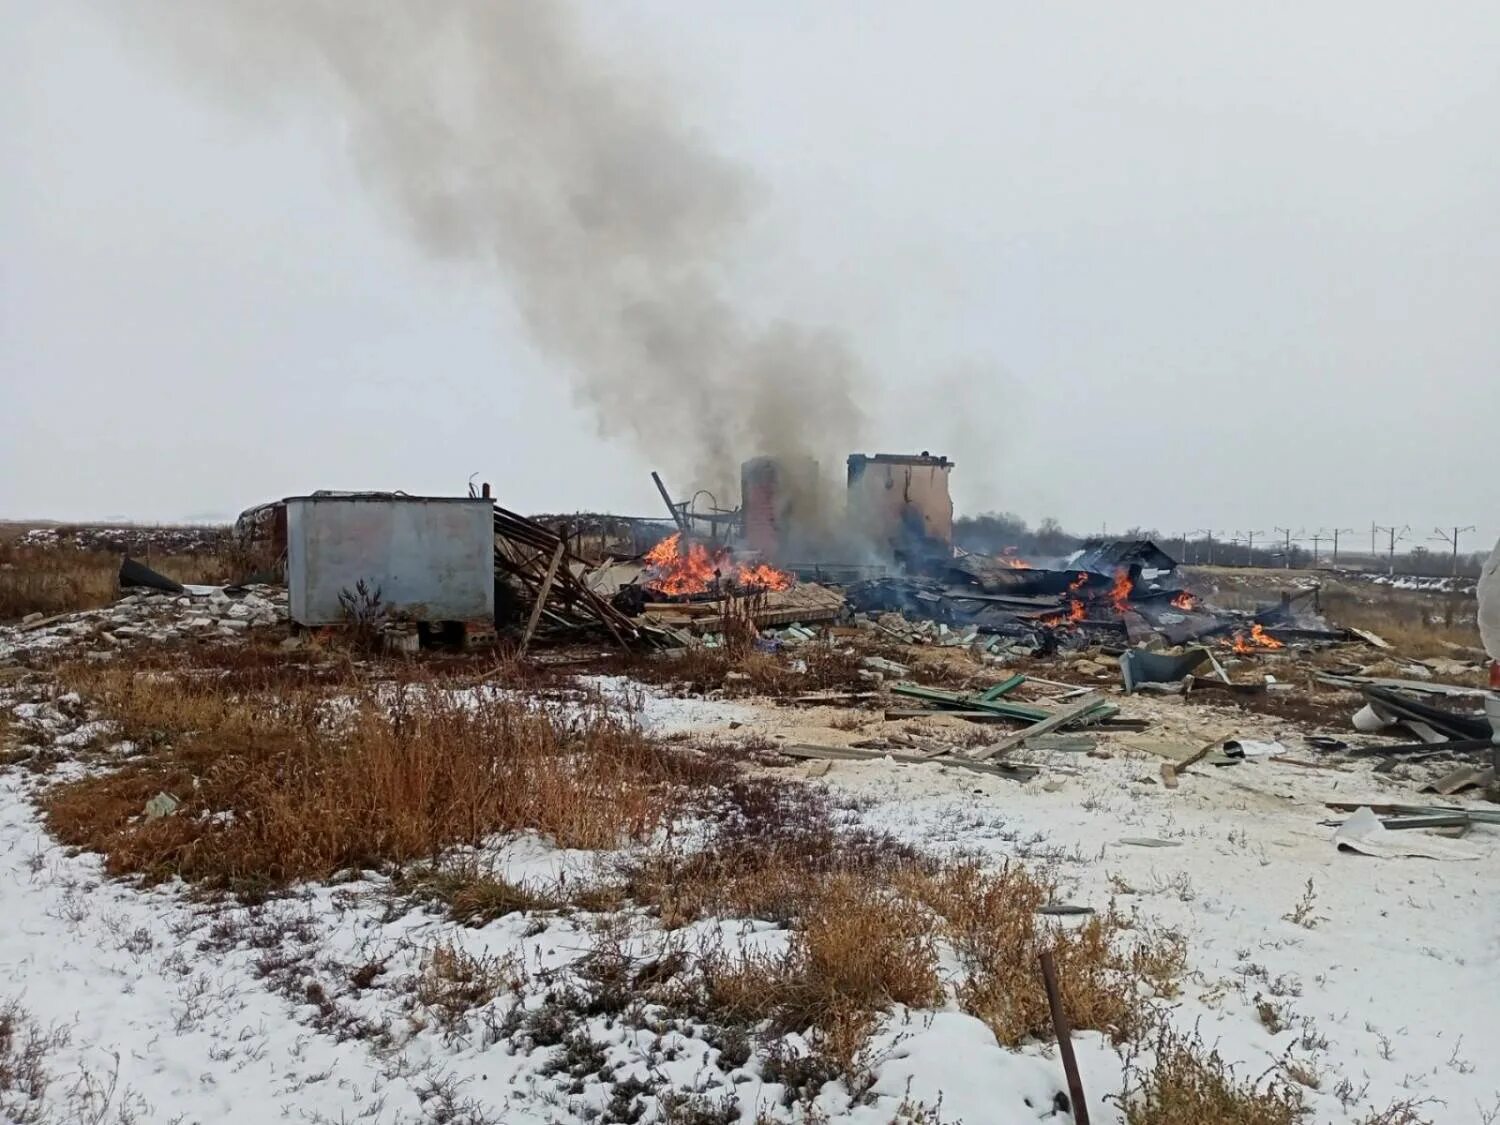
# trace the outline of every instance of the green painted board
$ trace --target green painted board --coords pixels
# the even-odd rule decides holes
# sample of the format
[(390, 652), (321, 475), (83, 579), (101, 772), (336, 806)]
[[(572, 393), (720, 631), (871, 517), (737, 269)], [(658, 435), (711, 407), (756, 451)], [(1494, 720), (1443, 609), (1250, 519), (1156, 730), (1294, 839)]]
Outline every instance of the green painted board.
[[(999, 699), (986, 699), (983, 694), (969, 695), (911, 684), (894, 684), (890, 690), (897, 695), (919, 699), (946, 709), (963, 711), (978, 710), (1034, 723), (1046, 720), (1054, 714), (1053, 709)], [(1079, 717), (1078, 722), (1084, 723), (1102, 720), (1118, 713), (1118, 706), (1103, 702)]]
[(979, 699), (987, 702), (999, 699), (1025, 682), (1027, 678), (1022, 674), (1016, 673), (1003, 681), (992, 686), (979, 695)]

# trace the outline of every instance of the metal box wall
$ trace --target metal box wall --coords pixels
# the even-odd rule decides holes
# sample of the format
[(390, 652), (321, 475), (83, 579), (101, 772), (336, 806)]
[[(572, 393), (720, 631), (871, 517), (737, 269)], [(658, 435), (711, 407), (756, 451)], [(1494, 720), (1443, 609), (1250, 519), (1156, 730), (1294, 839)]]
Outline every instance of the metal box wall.
[(371, 590), (379, 589), (382, 604), (391, 616), (416, 621), (492, 622), (494, 610), (494, 541), (492, 500), (484, 498), (452, 498), (377, 494), (292, 497), (287, 499), (287, 579), (292, 620), (307, 626), (341, 623), (345, 618), (339, 596), (362, 579)]

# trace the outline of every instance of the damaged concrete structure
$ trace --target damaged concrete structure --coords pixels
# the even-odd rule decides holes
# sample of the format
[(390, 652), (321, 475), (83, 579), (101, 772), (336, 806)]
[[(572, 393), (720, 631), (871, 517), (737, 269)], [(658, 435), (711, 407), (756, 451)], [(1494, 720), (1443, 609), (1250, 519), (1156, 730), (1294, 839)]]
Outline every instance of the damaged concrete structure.
[(810, 531), (821, 526), (825, 515), (819, 502), (819, 465), (815, 460), (805, 457), (780, 458), (759, 456), (741, 465), (741, 530), (745, 545), (768, 560), (788, 559), (807, 537)]
[(925, 451), (917, 455), (875, 454), (851, 454), (848, 459), (848, 518), (851, 531), (863, 537), (878, 550), (890, 553), (896, 560), (910, 566), (927, 559), (952, 557), (953, 505), (949, 491), (949, 476), (955, 463), (942, 456), (933, 456)]

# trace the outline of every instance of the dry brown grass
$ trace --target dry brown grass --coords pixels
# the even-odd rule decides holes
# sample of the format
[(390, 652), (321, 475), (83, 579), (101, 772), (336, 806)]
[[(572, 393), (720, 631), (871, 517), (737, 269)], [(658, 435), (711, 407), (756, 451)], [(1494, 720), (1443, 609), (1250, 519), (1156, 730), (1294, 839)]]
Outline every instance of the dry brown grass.
[[(255, 675), (225, 676), (213, 668), (143, 676), (131, 669), (88, 666), (65, 669), (61, 677), (149, 752), (108, 771), (52, 789), (43, 802), (51, 829), (65, 842), (105, 853), (110, 873), (173, 877), (249, 893), (337, 872), (428, 859), (452, 844), (475, 844), (495, 832), (529, 829), (548, 835), (563, 847), (606, 848), (647, 837), (673, 813), (672, 790), (714, 767), (654, 745), (636, 731), (598, 710), (569, 717), (489, 691), (456, 696), (410, 672), (397, 682), (291, 687), (265, 672), (274, 690), (257, 689)], [(140, 815), (146, 801), (163, 790), (182, 802), (175, 814), (148, 821)]]
[(718, 1018), (763, 1025), (772, 1033), (814, 1033), (819, 1050), (847, 1070), (865, 1042), (878, 1014), (897, 1003), (919, 1008), (940, 1005), (944, 995), (935, 942), (918, 906), (868, 879), (846, 874), (831, 878), (812, 893), (786, 953), (773, 956), (746, 954), (705, 958), (703, 968), (708, 1009)]
[(1321, 599), (1327, 619), (1338, 626), (1358, 628), (1375, 633), (1393, 645), (1401, 655), (1420, 658), (1452, 656), (1451, 644), (1480, 650), (1481, 641), (1475, 620), (1475, 602), (1473, 597), (1392, 590), (1376, 587), (1374, 594), (1338, 589), (1322, 592)]
[(824, 792), (805, 786), (760, 778), (738, 780), (719, 789), (717, 803), (707, 810), (713, 821), (712, 837), (702, 846), (686, 851), (660, 849), (630, 864), (624, 877), (624, 890), (634, 901), (657, 908), (662, 924), (672, 929), (711, 915), (758, 918), (788, 925), (800, 917), (822, 883), (840, 875), (862, 876), (889, 883), (898, 869), (922, 863), (919, 853), (887, 836), (844, 823), (844, 814)]
[(736, 783), (710, 842), (686, 854), (655, 852), (629, 869), (623, 889), (631, 900), (658, 908), (662, 923), (670, 928), (710, 916), (751, 917), (781, 922), (792, 930), (792, 943), (785, 956), (708, 958), (707, 1016), (749, 1022), (768, 1020), (775, 1030), (814, 1030), (822, 1049), (843, 1065), (862, 1044), (876, 1014), (896, 1003), (928, 1005), (943, 991), (935, 982), (936, 951), (946, 945), (956, 953), (964, 972), (953, 988), (959, 1006), (986, 1022), (1006, 1046), (1051, 1034), (1051, 1021), (1037, 962), (1038, 952), (1050, 948), (1057, 958), (1073, 1025), (1128, 1039), (1151, 1024), (1156, 1001), (1174, 994), (1185, 963), (1185, 943), (1175, 934), (1137, 931), (1113, 909), (1076, 927), (1058, 927), (1036, 911), (1055, 897), (1053, 885), (1017, 863), (989, 872), (975, 862), (943, 862), (884, 837), (838, 822), (840, 811), (819, 791), (798, 785), (757, 780)]
[(1206, 1047), (1196, 1033), (1188, 1035), (1162, 1027), (1154, 1045), (1155, 1059), (1151, 1069), (1135, 1076), (1135, 1082), (1125, 1097), (1126, 1125), (1294, 1125), (1308, 1113), (1298, 1088), (1272, 1073), (1259, 1081), (1241, 1080), (1215, 1050)]
[[(1393, 1102), (1381, 1110), (1373, 1111), (1359, 1121), (1356, 1125), (1433, 1125), (1432, 1118), (1428, 1116), (1428, 1108), (1434, 1104), (1434, 1099), (1401, 1099)], [(1481, 1120), (1487, 1123), (1495, 1120), (1495, 1114), (1485, 1115), (1481, 1106)]]
[(1152, 999), (1172, 996), (1185, 965), (1185, 943), (1176, 934), (1136, 932), (1113, 908), (1074, 927), (1053, 926), (1038, 910), (1053, 898), (1054, 887), (1015, 862), (991, 872), (972, 862), (945, 867), (937, 873), (909, 873), (904, 888), (942, 919), (937, 932), (953, 946), (967, 974), (956, 989), (959, 1005), (989, 1025), (1002, 1045), (1015, 1046), (1032, 1037), (1047, 1037), (1052, 1029), (1047, 999), (1037, 967), (1040, 952), (1052, 950), (1064, 988), (1066, 1009), (1073, 1027), (1103, 1030), (1119, 1041), (1137, 1034), (1150, 1022)]
[(436, 1020), (443, 1029), (452, 1030), (463, 1026), (468, 1012), (488, 1005), (499, 995), (517, 991), (525, 981), (525, 972), (514, 958), (473, 955), (451, 942), (440, 942), (425, 953), (413, 990), (413, 1001), (419, 1012)]
[[(34, 612), (49, 615), (101, 607), (110, 603), (119, 593), (117, 580), (121, 556), (112, 552), (63, 548), (42, 549), (0, 542), (0, 622), (19, 619)], [(179, 555), (152, 558), (149, 565), (163, 574), (187, 584), (215, 584), (234, 580), (232, 562), (216, 555)]]
[[(744, 870), (721, 865), (722, 885), (711, 889), (712, 875), (703, 868), (687, 873), (696, 903), (732, 914), (750, 904), (787, 912), (791, 935), (786, 951), (776, 954), (707, 952), (696, 961), (695, 1017), (708, 1021), (757, 1027), (773, 1035), (795, 1032), (809, 1035), (816, 1051), (845, 1072), (863, 1048), (879, 1014), (899, 1003), (919, 1008), (939, 1005), (949, 992), (937, 969), (940, 949), (955, 950), (963, 970), (951, 988), (960, 1008), (987, 1022), (1003, 1046), (1051, 1036), (1052, 1025), (1036, 956), (1049, 948), (1057, 958), (1068, 1012), (1075, 1027), (1101, 1030), (1122, 1041), (1154, 1027), (1158, 1000), (1173, 995), (1184, 966), (1184, 945), (1176, 935), (1127, 932), (1127, 922), (1112, 912), (1073, 928), (1054, 927), (1035, 911), (1052, 898), (1052, 887), (1017, 864), (990, 873), (971, 863), (948, 866), (932, 861), (883, 860), (860, 867), (843, 857), (833, 872), (810, 871), (796, 850), (782, 850), (755, 864), (758, 880)], [(681, 1007), (680, 981), (651, 997)], [(685, 900), (679, 891), (666, 900), (679, 909)]]

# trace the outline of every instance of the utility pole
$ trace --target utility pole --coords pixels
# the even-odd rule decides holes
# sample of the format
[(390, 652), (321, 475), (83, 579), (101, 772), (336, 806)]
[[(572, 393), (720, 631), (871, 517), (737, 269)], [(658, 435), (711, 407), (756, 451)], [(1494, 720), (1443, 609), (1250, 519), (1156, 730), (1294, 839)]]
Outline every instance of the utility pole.
[(1263, 530), (1249, 530), (1246, 535), (1247, 555), (1247, 566), (1253, 566), (1253, 546), (1256, 535), (1263, 534)]
[(1188, 537), (1188, 532), (1184, 531), (1180, 536), (1180, 540), (1181, 552), (1180, 550), (1181, 561), (1186, 564), (1189, 561), (1187, 557)]
[(1191, 534), (1205, 536), (1208, 546), (1208, 554), (1207, 565), (1213, 565), (1214, 557), (1214, 538), (1215, 532), (1211, 529), (1199, 529)]
[(1332, 532), (1332, 538), (1333, 548), (1332, 561), (1333, 565), (1337, 566), (1339, 554), (1339, 538), (1341, 534), (1352, 534), (1354, 529), (1340, 529), (1336, 527)]
[(1389, 537), (1388, 562), (1388, 573), (1394, 576), (1394, 553), (1397, 542), (1403, 538), (1409, 529), (1409, 524), (1399, 529), (1394, 526), (1381, 526), (1372, 524), (1372, 548), (1374, 541), (1374, 532), (1386, 532)]
[[(1282, 528), (1278, 526), (1273, 529), (1284, 534), (1284, 568), (1290, 569), (1291, 565), (1291, 554), (1292, 532), (1290, 528)], [(1299, 532), (1299, 539), (1303, 536)]]
[(1451, 573), (1453, 577), (1457, 577), (1459, 546), (1459, 540), (1462, 533), (1477, 530), (1473, 524), (1465, 527), (1452, 527), (1451, 535), (1440, 528), (1435, 529), (1436, 538), (1448, 543), (1452, 549), (1452, 566)]
[(1319, 546), (1321, 542), (1329, 541), (1329, 537), (1324, 535), (1321, 529), (1316, 533), (1306, 537), (1313, 545), (1313, 553), (1312, 560), (1313, 568), (1316, 569), (1319, 556)]

